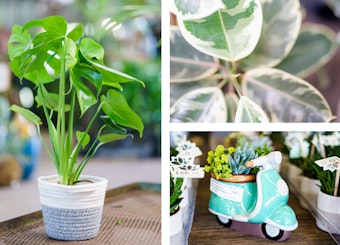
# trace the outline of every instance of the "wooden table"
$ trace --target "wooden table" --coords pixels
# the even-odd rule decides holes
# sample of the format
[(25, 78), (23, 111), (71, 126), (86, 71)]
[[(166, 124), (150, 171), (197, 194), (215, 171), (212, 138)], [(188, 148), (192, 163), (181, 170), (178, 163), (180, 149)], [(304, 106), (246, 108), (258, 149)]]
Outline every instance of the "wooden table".
[[(106, 196), (100, 232), (98, 236), (90, 240), (77, 242), (67, 242), (67, 244), (91, 244), (95, 245), (110, 244), (122, 245), (131, 244), (152, 244), (156, 245), (161, 244), (161, 188), (159, 184), (137, 183), (108, 191)], [(18, 245), (25, 244), (64, 244), (64, 242), (54, 240), (48, 237), (45, 233), (41, 211), (1, 223), (0, 224), (0, 245), (9, 245), (14, 244)]]
[[(210, 176), (206, 174), (206, 178), (200, 180), (197, 192), (196, 205), (193, 223), (187, 244), (197, 245), (198, 244), (239, 244), (274, 244), (276, 242), (261, 238), (259, 238), (244, 234), (238, 232), (224, 227), (218, 223), (215, 216), (208, 211), (208, 203), (210, 195), (209, 184)], [(301, 207), (297, 198), (294, 194), (290, 193), (289, 204), (295, 211), (299, 223), (299, 227), (291, 233), (290, 237), (283, 244), (336, 244), (336, 242), (330, 237), (328, 233), (322, 231), (316, 227), (315, 220), (309, 212)]]

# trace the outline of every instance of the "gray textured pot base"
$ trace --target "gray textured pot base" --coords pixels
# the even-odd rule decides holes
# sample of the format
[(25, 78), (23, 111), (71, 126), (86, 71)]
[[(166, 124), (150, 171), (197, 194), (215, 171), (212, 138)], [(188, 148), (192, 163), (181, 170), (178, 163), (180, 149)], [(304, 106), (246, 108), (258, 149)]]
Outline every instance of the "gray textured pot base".
[(49, 207), (42, 204), (42, 210), (46, 232), (48, 236), (54, 239), (59, 240), (75, 241), (76, 240), (87, 240), (92, 238), (96, 236), (99, 231), (102, 214), (102, 207), (81, 209), (64, 209)]

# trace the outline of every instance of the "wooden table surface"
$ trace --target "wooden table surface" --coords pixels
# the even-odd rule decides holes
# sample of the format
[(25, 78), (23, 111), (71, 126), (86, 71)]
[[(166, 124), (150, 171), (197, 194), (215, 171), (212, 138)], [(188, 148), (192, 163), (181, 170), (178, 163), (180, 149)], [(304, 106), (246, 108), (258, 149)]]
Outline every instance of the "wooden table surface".
[[(208, 174), (205, 178), (200, 180), (197, 191), (196, 204), (193, 223), (189, 237), (188, 244), (247, 244), (271, 244), (278, 243), (266, 239), (254, 237), (249, 235), (243, 234), (228, 228), (224, 227), (218, 223), (215, 216), (208, 211), (208, 203), (210, 195), (209, 184), (210, 178)], [(299, 227), (293, 231), (288, 239), (281, 243), (288, 244), (336, 244), (336, 242), (331, 238), (329, 234), (318, 229), (315, 224), (315, 220), (309, 212), (301, 207), (297, 198), (294, 194), (290, 193), (289, 201), (289, 205), (294, 209), (299, 223)]]

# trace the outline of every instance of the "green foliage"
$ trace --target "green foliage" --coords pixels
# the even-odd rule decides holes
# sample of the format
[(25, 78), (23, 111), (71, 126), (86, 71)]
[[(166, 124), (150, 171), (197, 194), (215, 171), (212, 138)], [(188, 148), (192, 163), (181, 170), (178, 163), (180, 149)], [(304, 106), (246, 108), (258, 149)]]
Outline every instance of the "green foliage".
[(205, 171), (213, 174), (217, 179), (222, 178), (228, 178), (232, 176), (232, 174), (245, 174), (256, 173), (259, 169), (247, 168), (244, 166), (246, 162), (256, 158), (260, 156), (265, 155), (269, 153), (271, 149), (267, 145), (255, 147), (250, 142), (239, 141), (236, 147), (227, 147), (227, 148), (222, 145), (218, 145), (215, 149), (215, 151), (209, 151), (207, 159), (208, 165), (205, 165)]
[(255, 0), (233, 1), (219, 0), (209, 1), (209, 11), (204, 0), (195, 1), (195, 4), (185, 1), (171, 0), (177, 17), (178, 27), (172, 27), (171, 32), (170, 60), (171, 64), (171, 105), (170, 116), (172, 122), (281, 122), (328, 122), (334, 118), (327, 102), (320, 92), (309, 83), (303, 79), (327, 63), (334, 56), (336, 49), (336, 34), (327, 27), (313, 24), (302, 25), (302, 15), (299, 1), (293, 0), (279, 0), (275, 1), (263, 0)]
[(182, 188), (183, 178), (173, 178), (170, 174), (170, 214), (171, 214), (175, 213), (182, 199), (180, 197), (182, 193), (181, 186)]
[[(131, 128), (138, 131), (141, 137), (144, 127), (140, 118), (129, 106), (122, 92), (123, 84), (134, 81), (144, 85), (142, 81), (106, 66), (104, 62), (104, 49), (100, 44), (90, 38), (83, 37), (83, 28), (81, 24), (68, 24), (65, 18), (61, 16), (50, 16), (43, 19), (29, 21), (23, 26), (13, 25), (12, 33), (8, 43), (10, 66), (15, 75), (21, 79), (26, 79), (32, 82), (37, 90), (36, 103), (43, 108), (45, 118), (48, 128), (52, 149), (49, 148), (42, 137), (43, 144), (58, 171), (61, 183), (72, 185), (77, 181), (86, 164), (94, 155), (100, 146), (109, 142), (128, 137), (125, 128)], [(42, 120), (35, 114), (27, 109), (14, 105), (10, 109), (22, 115), (28, 120), (36, 125), (40, 134), (40, 125)], [(88, 112), (90, 108), (95, 112), (85, 131), (78, 131), (74, 127), (75, 118), (81, 117)], [(102, 123), (95, 136), (90, 136), (89, 131), (94, 125), (94, 120), (102, 114)], [(78, 156), (81, 150), (88, 145), (89, 149), (83, 158), (78, 162)], [(53, 83), (59, 88), (57, 93), (48, 90), (48, 85)], [(80, 107), (80, 115), (75, 115), (76, 107)], [(35, 28), (39, 28), (43, 30), (34, 34)], [(52, 119), (55, 115), (57, 119), (55, 124)], [(72, 144), (76, 138), (76, 145)]]

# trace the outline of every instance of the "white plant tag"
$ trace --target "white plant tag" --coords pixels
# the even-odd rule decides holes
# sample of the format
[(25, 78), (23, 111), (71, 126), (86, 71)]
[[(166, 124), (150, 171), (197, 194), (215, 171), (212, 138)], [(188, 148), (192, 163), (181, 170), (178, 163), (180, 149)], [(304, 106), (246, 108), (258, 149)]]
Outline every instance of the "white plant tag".
[(210, 190), (219, 196), (226, 199), (237, 202), (242, 202), (244, 191), (244, 189), (239, 187), (228, 185), (223, 184), (215, 179), (213, 178), (211, 178), (210, 185)]
[(204, 169), (203, 167), (199, 167), (192, 169), (183, 169), (178, 166), (176, 166), (172, 165), (170, 168), (171, 174), (173, 177), (178, 178), (203, 178), (204, 176)]
[(323, 170), (328, 170), (332, 171), (339, 170), (339, 164), (340, 158), (336, 156), (333, 156), (331, 157), (319, 160), (316, 160), (315, 163), (319, 166), (323, 168)]

